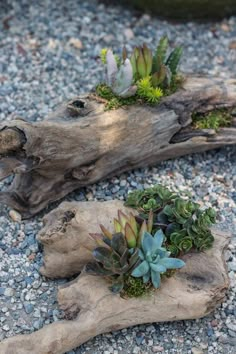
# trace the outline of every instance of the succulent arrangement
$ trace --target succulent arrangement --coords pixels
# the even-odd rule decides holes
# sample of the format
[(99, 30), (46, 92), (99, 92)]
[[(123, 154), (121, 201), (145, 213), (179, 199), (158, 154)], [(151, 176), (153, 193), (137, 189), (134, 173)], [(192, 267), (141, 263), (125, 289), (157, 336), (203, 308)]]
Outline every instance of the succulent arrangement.
[(140, 99), (149, 103), (157, 103), (163, 95), (168, 94), (176, 88), (179, 77), (177, 73), (178, 66), (182, 53), (182, 47), (177, 47), (168, 55), (169, 42), (167, 37), (162, 37), (154, 53), (148, 48), (146, 44), (134, 48), (129, 59), (126, 47), (123, 50), (121, 59), (109, 49), (103, 49), (100, 56), (102, 62), (106, 67), (106, 83), (97, 86), (97, 94), (102, 97), (108, 100), (113, 100), (108, 108), (116, 108), (123, 104), (133, 103), (133, 100), (126, 100), (132, 96), (136, 100)]
[(180, 196), (161, 185), (157, 185), (142, 191), (135, 191), (129, 194), (126, 203), (126, 205), (139, 210), (139, 221), (141, 222), (147, 218), (147, 213), (153, 210), (153, 230), (160, 228), (164, 232), (166, 239), (166, 247), (175, 257), (181, 253), (189, 252), (193, 248), (199, 251), (205, 250), (211, 247), (214, 241), (214, 239), (210, 230), (210, 226), (216, 222), (216, 214), (213, 208), (201, 209), (199, 204), (187, 199), (181, 198)]
[[(153, 223), (153, 215), (152, 211), (149, 212), (147, 218), (140, 223), (132, 213), (125, 215), (122, 211), (118, 211), (118, 218), (114, 218), (114, 233), (111, 232), (102, 225), (100, 225), (102, 233), (94, 234), (89, 234), (98, 245), (92, 252), (94, 260), (86, 265), (85, 269), (86, 273), (109, 277), (112, 281), (111, 290), (115, 293), (121, 292), (128, 283), (134, 287), (135, 293), (140, 295), (146, 289), (142, 286), (150, 281), (155, 289), (160, 286), (160, 277), (169, 269), (177, 269), (184, 265), (183, 261), (173, 258), (169, 258), (170, 254), (162, 245), (164, 239), (164, 235), (160, 228), (152, 237)], [(142, 276), (143, 282), (137, 287), (137, 283), (131, 278), (138, 278)]]

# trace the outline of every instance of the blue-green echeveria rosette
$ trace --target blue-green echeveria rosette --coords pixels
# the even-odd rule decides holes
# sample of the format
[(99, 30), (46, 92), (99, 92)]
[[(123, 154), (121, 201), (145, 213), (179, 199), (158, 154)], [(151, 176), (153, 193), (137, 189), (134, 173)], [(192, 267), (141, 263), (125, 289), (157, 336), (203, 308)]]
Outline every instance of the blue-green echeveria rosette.
[(177, 269), (182, 268), (185, 264), (182, 260), (175, 258), (171, 258), (169, 257), (171, 253), (166, 250), (162, 245), (165, 237), (162, 230), (158, 230), (153, 237), (148, 231), (144, 233), (142, 238), (141, 247), (139, 251), (140, 264), (132, 271), (131, 275), (138, 278), (141, 277), (143, 278), (143, 282), (146, 283), (151, 279), (154, 288), (159, 288), (161, 281), (161, 274), (166, 272), (169, 269)]

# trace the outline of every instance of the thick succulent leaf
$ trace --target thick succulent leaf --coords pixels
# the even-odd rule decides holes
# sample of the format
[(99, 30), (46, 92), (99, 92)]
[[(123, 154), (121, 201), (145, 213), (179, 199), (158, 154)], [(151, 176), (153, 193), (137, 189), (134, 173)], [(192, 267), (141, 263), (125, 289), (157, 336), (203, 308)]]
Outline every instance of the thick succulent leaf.
[(127, 242), (128, 248), (135, 248), (136, 246), (136, 236), (134, 232), (129, 223), (126, 223), (125, 228), (125, 237)]
[(137, 70), (140, 78), (143, 78), (147, 76), (146, 71), (146, 65), (145, 60), (141, 49), (139, 52), (139, 55), (137, 59)]
[(160, 273), (156, 272), (152, 270), (151, 271), (151, 277), (152, 283), (154, 287), (155, 288), (159, 288), (160, 286), (161, 280)]
[(147, 224), (147, 230), (150, 234), (152, 231), (153, 227), (153, 223), (154, 215), (152, 210), (149, 211), (149, 212)]
[(164, 240), (165, 236), (162, 230), (160, 229), (158, 230), (157, 230), (154, 236), (155, 248), (159, 248), (161, 247)]
[(109, 276), (113, 275), (113, 272), (109, 270), (104, 269), (102, 266), (97, 263), (89, 262), (85, 267), (85, 272), (89, 273), (88, 274), (104, 276)]
[(169, 223), (168, 218), (168, 216), (162, 211), (158, 213), (156, 219), (157, 223), (160, 223), (166, 225)]
[(173, 233), (177, 232), (177, 233), (179, 232), (181, 228), (179, 224), (177, 223), (172, 223), (168, 224), (168, 225), (165, 231), (166, 236), (168, 237)]
[[(99, 233), (91, 233), (88, 235), (92, 238), (91, 239), (95, 241), (98, 246), (106, 247), (110, 247), (105, 243), (104, 242), (103, 235)], [(94, 248), (94, 247), (90, 250), (92, 251)]]
[(131, 86), (127, 89), (126, 89), (123, 91), (119, 93), (119, 96), (123, 98), (127, 98), (135, 95), (137, 91), (137, 87), (138, 86), (134, 85), (132, 86)]
[(161, 64), (160, 63), (160, 67), (159, 70), (153, 73), (152, 76), (152, 83), (154, 87), (156, 87), (161, 86), (165, 79), (167, 74), (167, 70), (165, 65)]
[(144, 261), (139, 265), (132, 271), (131, 275), (135, 277), (141, 277), (145, 275), (149, 270), (149, 265), (147, 261)]
[(149, 270), (143, 277), (143, 283), (146, 284), (150, 279), (151, 275), (151, 271)]
[(148, 76), (151, 72), (152, 68), (152, 62), (153, 60), (152, 55), (152, 51), (148, 48), (146, 44), (143, 44), (143, 54), (146, 66), (146, 75), (144, 76)]
[(129, 215), (129, 223), (131, 227), (134, 232), (134, 233), (136, 236), (137, 239), (138, 231), (138, 225), (134, 215), (131, 213)]
[(147, 252), (151, 253), (155, 251), (156, 249), (154, 240), (153, 236), (149, 233), (148, 232), (144, 232), (142, 240), (142, 248), (144, 252), (145, 255)]
[(158, 71), (161, 65), (162, 64), (164, 63), (168, 47), (169, 43), (167, 36), (165, 36), (161, 38), (157, 47), (153, 60), (153, 67), (152, 71), (154, 72)]
[(127, 222), (128, 224), (129, 220), (129, 219), (127, 215), (125, 214), (120, 210), (118, 210), (118, 218), (120, 225), (124, 228)]
[(164, 265), (157, 263), (158, 264), (150, 263), (150, 266), (151, 270), (155, 271), (156, 272), (162, 273), (166, 272), (167, 269), (166, 268)]
[(129, 260), (129, 267), (132, 268), (138, 264), (139, 258), (139, 249), (137, 249), (139, 248), (135, 249), (133, 254), (131, 256)]
[(104, 235), (105, 236), (109, 239), (111, 240), (112, 238), (112, 233), (108, 230), (102, 225), (100, 223), (100, 227)]
[(112, 252), (108, 249), (104, 247), (98, 247), (94, 249), (92, 253), (96, 261), (103, 264), (103, 266), (107, 269), (111, 269), (112, 264), (111, 263), (111, 256)]
[(115, 57), (112, 51), (110, 50), (108, 50), (106, 54), (107, 70), (107, 80), (108, 86), (112, 87), (114, 83), (117, 73), (118, 69), (116, 59), (115, 61)]
[(139, 249), (139, 253), (137, 254), (139, 254), (139, 258), (142, 260), (146, 259), (145, 258), (145, 257), (141, 249)]
[(182, 55), (182, 51), (183, 51), (182, 47), (176, 47), (170, 54), (166, 62), (166, 64), (170, 69), (172, 74), (175, 75), (176, 73), (179, 62)]
[(127, 58), (128, 56), (128, 55), (126, 47), (124, 45), (122, 52), (122, 58), (124, 62)]
[(114, 224), (114, 228), (116, 233), (122, 232), (122, 227), (119, 221), (118, 221), (115, 217), (113, 222)]
[(117, 252), (120, 256), (123, 255), (123, 254), (127, 248), (127, 243), (125, 237), (122, 233), (117, 233), (113, 235), (111, 242), (111, 248)]
[(132, 66), (129, 59), (126, 59), (124, 63), (124, 64), (121, 65), (116, 75), (116, 77), (112, 87), (113, 92), (119, 95), (123, 92), (127, 90), (131, 87), (133, 79), (133, 73)]
[(175, 269), (182, 268), (185, 264), (185, 262), (180, 259), (174, 258), (164, 258), (162, 259), (161, 259), (159, 263), (164, 266), (168, 269)]
[(137, 241), (137, 246), (139, 247), (141, 246), (145, 231), (146, 233), (147, 231), (147, 224), (145, 219), (142, 223), (138, 236)]
[(120, 265), (123, 267), (126, 263), (127, 265), (129, 254), (129, 249), (127, 248), (124, 252), (120, 258)]
[(111, 290), (112, 292), (117, 294), (117, 293), (121, 292), (122, 288), (123, 290), (124, 284), (124, 279), (122, 274), (121, 276), (120, 276), (116, 279), (113, 281), (112, 287), (111, 285)]
[(163, 210), (164, 214), (168, 216), (169, 218), (173, 218), (174, 214), (173, 212), (173, 208), (169, 205), (166, 205)]

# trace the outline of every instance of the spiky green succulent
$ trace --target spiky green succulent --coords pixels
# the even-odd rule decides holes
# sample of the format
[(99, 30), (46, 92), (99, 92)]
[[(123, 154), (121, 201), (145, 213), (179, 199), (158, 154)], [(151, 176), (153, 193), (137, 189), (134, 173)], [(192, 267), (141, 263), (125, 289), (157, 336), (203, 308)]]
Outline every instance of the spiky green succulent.
[(153, 59), (151, 50), (148, 48), (146, 44), (141, 45), (143, 46), (136, 47), (134, 48), (130, 58), (130, 61), (133, 69), (133, 73), (136, 80), (147, 77), (151, 74), (152, 66), (152, 61)]
[(142, 238), (141, 247), (138, 254), (141, 261), (134, 269), (131, 274), (134, 277), (142, 278), (144, 283), (151, 281), (154, 287), (159, 289), (161, 281), (161, 274), (163, 274), (169, 269), (177, 269), (182, 267), (186, 264), (180, 259), (174, 258), (170, 258), (170, 254), (162, 244), (165, 237), (163, 232), (160, 228), (153, 237), (149, 232), (145, 232)]
[(153, 222), (153, 229), (161, 227), (166, 236), (166, 242), (168, 250), (174, 255), (177, 255), (181, 252), (187, 253), (192, 248), (202, 251), (211, 247), (214, 241), (214, 238), (210, 230), (211, 225), (215, 223), (216, 214), (213, 208), (201, 209), (200, 205), (190, 200), (186, 200), (177, 195), (161, 185), (157, 185), (152, 188), (147, 189), (143, 191), (136, 191), (129, 194), (126, 203), (126, 205), (139, 210), (141, 220), (146, 218), (146, 214), (152, 209), (154, 213)]

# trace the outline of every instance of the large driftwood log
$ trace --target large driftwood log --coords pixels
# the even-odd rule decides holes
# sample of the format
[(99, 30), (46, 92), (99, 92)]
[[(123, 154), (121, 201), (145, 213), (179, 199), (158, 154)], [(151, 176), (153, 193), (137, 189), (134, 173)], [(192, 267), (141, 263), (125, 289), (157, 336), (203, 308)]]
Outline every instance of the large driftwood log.
[(204, 151), (222, 146), (236, 143), (236, 129), (234, 121), (231, 128), (223, 128), (216, 132), (212, 130), (193, 130), (190, 125), (192, 112), (204, 112), (217, 108), (236, 106), (236, 80), (223, 81), (219, 79), (194, 77), (186, 79), (182, 88), (172, 95), (163, 99), (161, 104), (155, 106), (135, 105), (111, 111), (104, 112), (104, 104), (100, 102), (92, 95), (78, 97), (61, 107), (42, 122), (31, 123), (20, 120), (4, 123), (0, 128), (0, 165), (1, 169), (0, 177), (4, 178), (15, 173), (13, 182), (9, 190), (0, 194), (0, 201), (12, 207), (21, 212), (23, 217), (27, 218), (40, 211), (50, 202), (61, 198), (74, 189), (91, 184), (105, 178), (134, 168), (153, 164), (160, 161), (191, 153)]
[(9, 354), (62, 354), (78, 346), (99, 334), (116, 330), (139, 324), (145, 323), (194, 319), (202, 317), (210, 313), (223, 301), (228, 284), (228, 280), (223, 253), (224, 249), (228, 243), (229, 238), (225, 233), (214, 231), (215, 241), (213, 248), (206, 252), (189, 254), (185, 256), (186, 266), (176, 273), (173, 277), (163, 280), (161, 288), (144, 297), (136, 299), (125, 299), (117, 295), (112, 294), (108, 289), (108, 284), (105, 279), (88, 275), (82, 273), (76, 280), (59, 289), (58, 296), (59, 305), (65, 312), (67, 320), (60, 321), (49, 325), (38, 331), (27, 335), (20, 335), (4, 340), (0, 344), (0, 353)]

